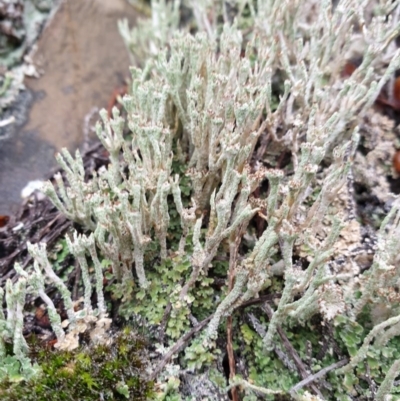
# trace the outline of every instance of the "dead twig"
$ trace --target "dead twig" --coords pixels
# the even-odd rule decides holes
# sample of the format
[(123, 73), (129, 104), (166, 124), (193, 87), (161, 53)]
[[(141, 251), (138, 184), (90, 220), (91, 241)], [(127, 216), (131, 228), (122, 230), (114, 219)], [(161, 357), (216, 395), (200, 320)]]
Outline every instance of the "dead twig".
[[(282, 341), (284, 346), (294, 362), (296, 366), (301, 377), (305, 379), (310, 376), (310, 375), (300, 357), (295, 349), (290, 342), (282, 328), (278, 327), (277, 331)], [(266, 303), (261, 307), (267, 315), (270, 320), (274, 312), (270, 306)], [(310, 387), (320, 398), (324, 399), (323, 395), (315, 384), (310, 381)]]
[(212, 318), (215, 315), (213, 314), (208, 317), (199, 323), (198, 325), (182, 336), (178, 340), (170, 349), (164, 356), (158, 365), (150, 376), (150, 380), (155, 380), (155, 379), (172, 357), (176, 353), (180, 352), (190, 339), (193, 336), (205, 327), (205, 326)]
[[(232, 291), (234, 284), (234, 280), (236, 267), (236, 263), (239, 244), (241, 239), (241, 235), (237, 235), (231, 238), (229, 246), (230, 250), (230, 256), (228, 278), (228, 292)], [(232, 314), (227, 319), (227, 350), (229, 365), (229, 382), (235, 377), (236, 371), (235, 366), (236, 366), (232, 343)], [(234, 401), (238, 401), (238, 395), (236, 387), (232, 387), (231, 391), (231, 399)], [(241, 234), (242, 229), (238, 231), (241, 232), (236, 234)]]
[[(286, 368), (293, 372), (297, 372), (297, 368), (288, 354), (284, 352), (281, 348), (276, 345), (278, 344), (273, 344), (273, 348), (276, 355), (281, 361)], [(253, 314), (249, 313), (247, 315), (249, 321), (257, 333), (261, 338), (264, 338), (266, 334), (266, 330), (265, 329), (259, 321)]]
[(72, 294), (72, 299), (77, 299), (78, 297), (79, 284), (81, 276), (81, 268), (77, 260), (75, 260), (74, 267), (75, 267), (75, 271), (74, 284)]
[(162, 344), (164, 342), (165, 332), (168, 321), (172, 308), (172, 306), (170, 302), (169, 301), (165, 309), (162, 320), (161, 319), (160, 327), (159, 340)]
[(350, 359), (346, 358), (342, 360), (322, 369), (316, 373), (309, 376), (300, 382), (298, 383), (290, 389), (290, 393), (296, 392), (305, 386), (309, 386), (312, 382), (317, 380), (321, 378), (331, 371), (332, 371), (346, 365), (349, 361), (349, 360)]

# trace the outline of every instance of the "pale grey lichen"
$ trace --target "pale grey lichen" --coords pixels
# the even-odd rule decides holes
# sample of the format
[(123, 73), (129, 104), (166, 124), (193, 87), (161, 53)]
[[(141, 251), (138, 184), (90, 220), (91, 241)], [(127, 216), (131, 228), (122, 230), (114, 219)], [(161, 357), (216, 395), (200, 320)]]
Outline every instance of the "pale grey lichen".
[[(383, 346), (400, 333), (400, 312), (393, 302), (399, 279), (400, 215), (398, 198), (390, 194), (387, 183), (380, 184), (385, 192), (382, 200), (391, 202), (391, 210), (381, 224), (369, 269), (364, 273), (360, 255), (365, 249), (351, 189), (353, 179), (367, 181), (372, 173), (365, 168), (367, 162), (391, 155), (388, 143), (379, 143), (364, 160), (359, 150), (360, 134), (364, 140), (370, 108), (400, 65), (400, 53), (392, 43), (399, 31), (399, 2), (345, 0), (333, 5), (331, 1), (243, 1), (232, 2), (238, 17), (232, 22), (225, 2), (191, 2), (196, 34), (177, 30), (180, 1), (153, 1), (153, 22), (130, 32), (125, 22), (120, 27), (125, 41), (137, 57), (147, 57), (131, 69), (132, 77), (129, 93), (122, 99), (123, 115), (115, 108), (111, 118), (102, 110), (96, 133), (110, 155), (110, 164), (87, 181), (79, 152), (74, 159), (66, 150), (58, 158), (68, 184), (58, 174), (55, 186), (49, 183), (45, 191), (58, 209), (93, 234), (73, 237), (67, 244), (81, 265), (85, 291), (85, 309), (90, 316), (92, 286), (86, 256), (89, 252), (94, 264), (97, 293), (102, 294), (100, 258), (109, 260), (116, 280), (124, 286), (123, 303), (129, 304), (135, 292), (138, 304), (148, 295), (156, 300), (158, 292), (167, 291), (161, 325), (171, 316), (185, 328), (197, 319), (192, 315), (199, 287), (206, 286), (219, 251), (229, 255), (230, 264), (226, 277), (230, 290), (224, 289), (207, 326), (198, 339), (186, 348), (186, 357), (206, 362), (216, 359), (208, 354), (215, 345), (223, 320), (255, 299), (277, 279), (281, 280), (282, 292), (262, 337), (263, 353), (271, 351), (281, 328), (294, 323), (305, 324), (319, 314), (327, 325), (338, 317), (344, 317), (355, 324), (367, 305), (394, 304), (385, 320), (372, 322), (360, 348), (337, 374), (348, 374), (364, 360), (372, 343)], [(64, 300), (70, 297), (48, 268), (43, 248), (30, 248), (35, 259), (59, 287)], [(155, 243), (158, 247), (157, 261), (163, 267), (156, 272), (146, 264), (146, 257)], [(176, 245), (171, 244), (171, 216), (175, 212), (182, 234)], [(341, 74), (347, 61), (362, 54), (362, 62), (349, 77)], [(275, 392), (237, 377), (229, 384), (242, 383), (246, 389), (271, 394)], [(167, 380), (159, 384), (166, 392), (179, 386), (179, 369)], [(394, 373), (390, 370), (379, 392), (379, 398), (390, 391)], [(257, 235), (251, 225), (253, 217), (266, 221), (265, 228)], [(268, 182), (268, 193), (255, 200), (255, 194), (263, 181)], [(241, 237), (250, 245), (237, 257)], [(188, 182), (190, 195), (184, 199), (183, 182)], [(104, 299), (100, 294), (98, 309), (105, 314)], [(182, 257), (190, 261), (190, 268), (182, 266)], [(281, 161), (290, 153), (290, 167)], [(146, 308), (136, 304), (132, 308), (146, 313)], [(306, 393), (298, 399), (313, 399)], [(385, 181), (377, 176), (374, 182)]]

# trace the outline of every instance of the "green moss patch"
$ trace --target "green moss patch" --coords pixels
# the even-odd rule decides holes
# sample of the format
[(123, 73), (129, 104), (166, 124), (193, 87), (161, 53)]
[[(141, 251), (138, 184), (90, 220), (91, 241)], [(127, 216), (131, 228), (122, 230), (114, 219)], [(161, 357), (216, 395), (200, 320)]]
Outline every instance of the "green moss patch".
[(50, 400), (54, 401), (75, 400), (83, 401), (96, 400), (133, 400), (137, 401), (149, 399), (153, 392), (153, 383), (144, 378), (146, 362), (145, 343), (129, 328), (125, 328), (116, 338), (111, 346), (83, 347), (75, 352), (57, 352), (44, 348), (36, 339), (31, 342), (31, 357), (34, 362), (38, 363), (42, 370), (41, 375), (31, 380), (22, 383), (12, 383), (8, 380), (0, 383), (0, 398), (4, 401), (44, 401)]

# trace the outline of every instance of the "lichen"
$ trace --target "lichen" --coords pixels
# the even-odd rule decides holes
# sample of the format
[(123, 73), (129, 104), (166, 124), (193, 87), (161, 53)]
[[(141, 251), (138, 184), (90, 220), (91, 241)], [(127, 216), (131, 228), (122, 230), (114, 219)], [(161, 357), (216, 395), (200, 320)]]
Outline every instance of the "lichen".
[[(8, 283), (7, 314), (1, 317), (7, 328), (5, 341), (13, 341), (13, 354), (22, 360), (27, 351), (21, 335), (21, 311), (26, 281), (33, 276), (34, 289), (46, 302), (59, 346), (71, 335), (77, 344), (79, 327), (90, 333), (90, 322), (110, 312), (103, 301), (105, 293), (120, 304), (117, 317), (142, 323), (154, 348), (150, 377), (156, 381), (155, 400), (179, 400), (188, 395), (196, 382), (191, 375), (201, 373), (194, 398), (208, 397), (212, 387), (208, 373), (224, 366), (227, 388), (218, 388), (219, 395), (239, 393), (249, 400), (264, 397), (341, 400), (379, 398), (396, 393), (394, 371), (397, 366), (400, 328), (399, 292), (400, 198), (390, 194), (393, 127), (387, 119), (369, 110), (400, 67), (400, 53), (393, 42), (398, 33), (399, 3), (378, 2), (340, 1), (233, 2), (192, 2), (191, 23), (178, 24), (180, 2), (153, 1), (152, 23), (139, 25), (143, 36), (123, 25), (119, 26), (137, 64), (131, 68), (132, 79), (128, 93), (120, 100), (124, 110), (101, 111), (96, 133), (109, 155), (110, 164), (87, 177), (79, 150), (74, 157), (64, 149), (57, 159), (66, 175), (56, 174), (54, 183), (47, 183), (45, 191), (55, 206), (85, 232), (65, 240), (82, 271), (84, 310), (74, 311), (70, 290), (52, 269), (43, 245), (28, 246), (35, 261), (33, 274), (15, 266), (20, 277), (16, 284)], [(61, 328), (53, 305), (44, 292), (45, 277), (51, 278), (65, 304), (70, 326)], [(342, 72), (349, 58), (362, 55), (362, 61), (349, 76)], [(378, 207), (364, 208), (362, 192), (378, 199)], [(127, 380), (118, 381), (114, 391), (127, 395)], [(91, 298), (96, 285), (97, 309)]]

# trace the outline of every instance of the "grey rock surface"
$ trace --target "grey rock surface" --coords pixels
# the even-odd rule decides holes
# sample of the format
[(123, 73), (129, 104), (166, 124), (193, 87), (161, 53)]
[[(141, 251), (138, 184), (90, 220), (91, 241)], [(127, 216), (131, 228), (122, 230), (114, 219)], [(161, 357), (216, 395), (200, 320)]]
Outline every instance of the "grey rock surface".
[[(84, 140), (84, 130), (85, 120), (94, 108), (107, 107), (116, 89), (124, 85), (129, 75), (129, 58), (117, 28), (117, 21), (122, 18), (127, 18), (133, 25), (136, 18), (136, 10), (124, 0), (65, 0), (60, 6), (45, 28), (36, 45), (36, 49), (31, 56), (33, 64), (40, 75), (39, 78), (26, 77), (24, 82), (26, 89), (20, 93), (11, 106), (2, 113), (0, 121), (12, 115), (16, 121), (4, 128), (0, 135), (4, 139), (0, 140), (0, 214), (10, 214), (21, 203), (20, 192), (30, 180), (46, 179), (56, 162), (54, 156), (63, 146), (72, 151), (81, 146)], [(98, 116), (93, 116), (92, 124)]]

